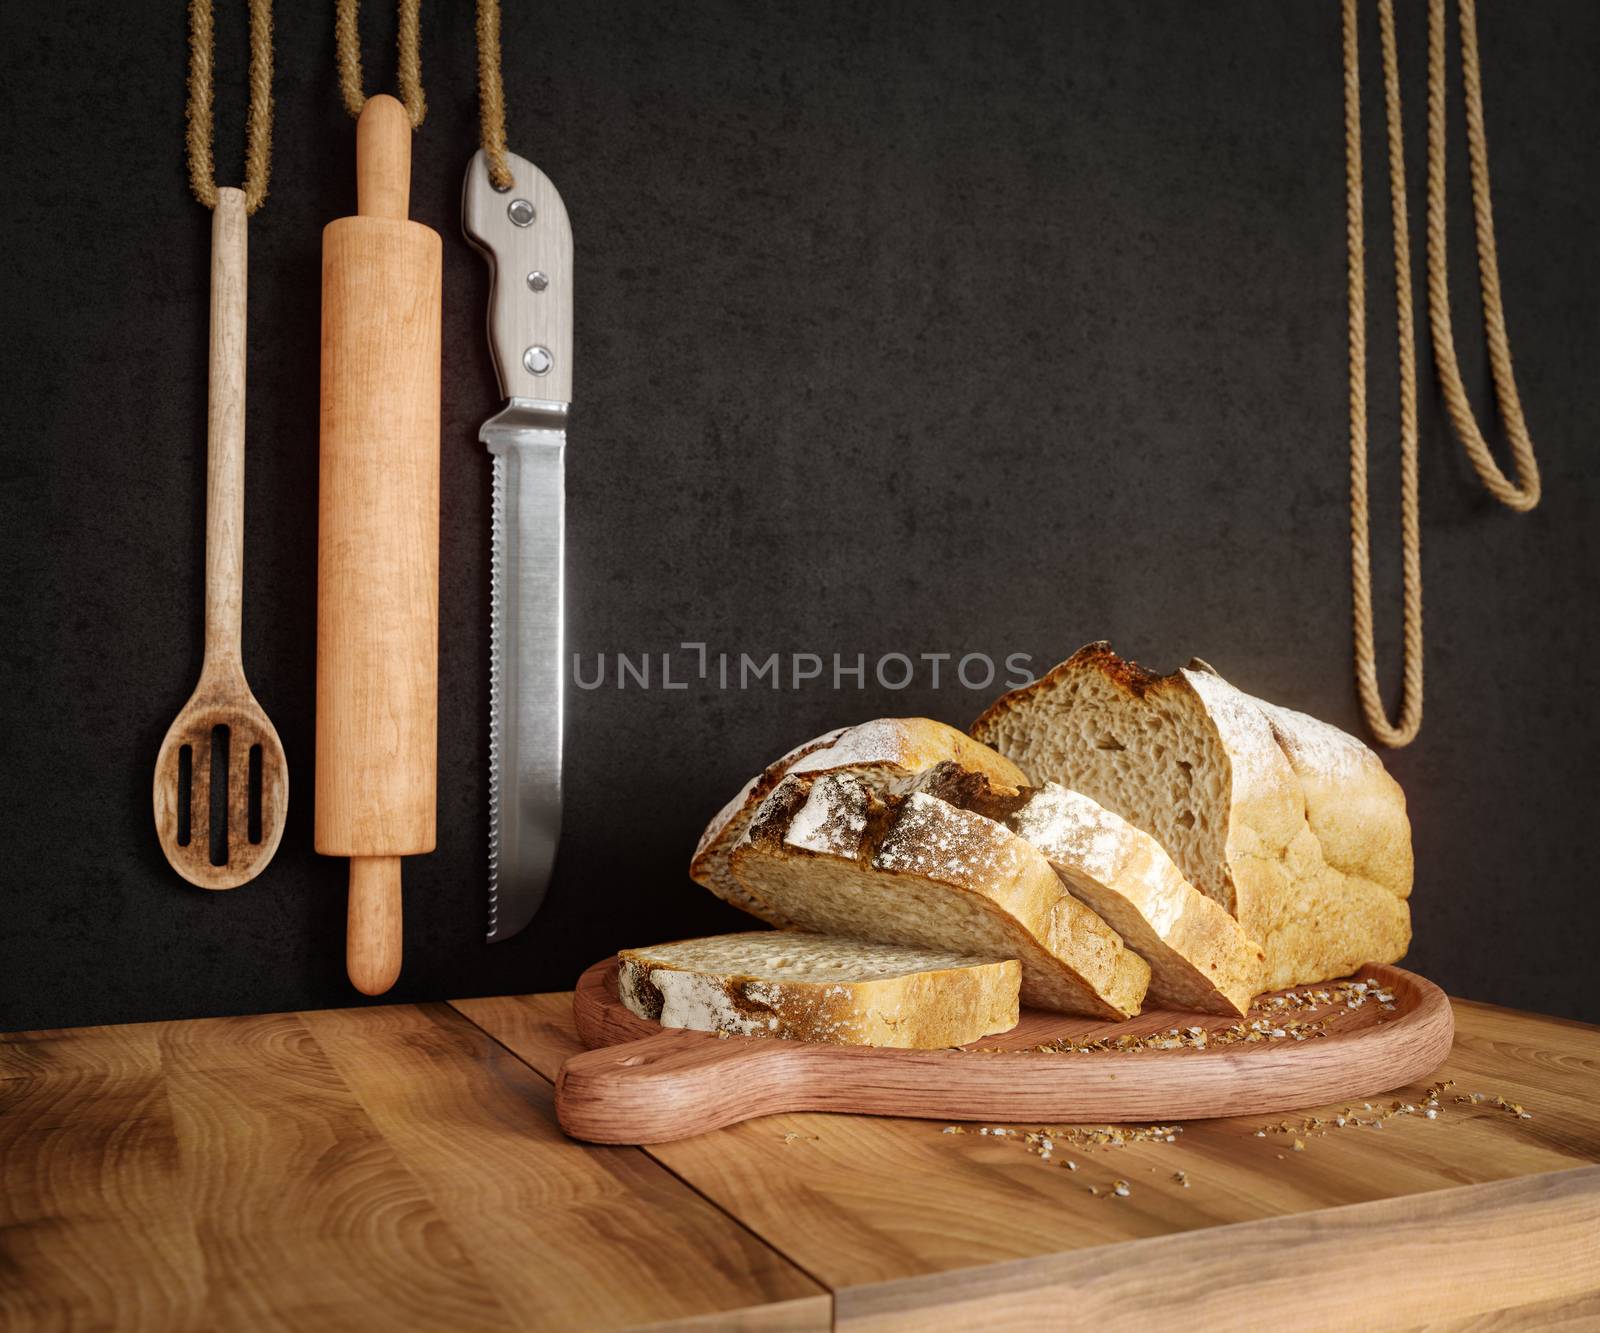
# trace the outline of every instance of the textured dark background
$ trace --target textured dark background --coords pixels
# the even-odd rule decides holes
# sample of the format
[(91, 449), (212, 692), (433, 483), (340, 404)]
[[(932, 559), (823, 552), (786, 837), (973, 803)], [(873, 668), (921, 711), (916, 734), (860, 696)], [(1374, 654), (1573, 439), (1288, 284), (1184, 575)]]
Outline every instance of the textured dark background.
[[(569, 639), (579, 654), (662, 652), (687, 639), (734, 652), (1029, 652), (1038, 670), (1096, 636), (1162, 669), (1200, 653), (1245, 689), (1357, 728), (1349, 671), (1343, 186), (1338, 9), (1334, 3), (954, 4), (510, 3), (504, 33), (512, 147), (544, 166), (567, 197), (578, 245), (578, 397), (569, 462)], [(168, 871), (151, 828), (149, 778), (158, 743), (199, 669), (209, 216), (187, 196), (181, 147), (186, 38), (181, 3), (6, 5), (0, 42), (3, 159), (4, 735), (0, 1029), (351, 1004), (342, 964), (345, 868), (311, 847), (319, 227), (353, 208), (353, 131), (334, 90), (330, 4), (280, 5), (273, 194), (252, 225), (245, 662), (291, 756), (291, 821), (275, 863), (249, 887), (207, 895)], [(1600, 927), (1593, 856), (1597, 562), (1594, 373), (1600, 354), (1600, 6), (1554, 0), (1483, 7), (1486, 96), (1509, 323), (1549, 498), (1528, 518), (1486, 500), (1439, 416), (1429, 357), (1421, 365), (1428, 633), (1427, 722), (1419, 743), (1388, 761), (1409, 794), (1418, 850), (1413, 965), (1458, 993), (1595, 1020)], [(488, 465), (475, 431), (497, 398), (482, 332), (487, 277), (457, 231), (460, 178), (476, 135), (470, 7), (456, 0), (424, 6), (424, 69), (431, 111), (417, 140), (413, 214), (445, 235), (446, 274), (439, 850), (407, 865), (406, 967), (394, 999), (560, 988), (614, 947), (739, 924), (682, 873), (699, 826), (753, 768), (826, 726), (894, 711), (968, 722), (994, 691), (870, 689), (574, 691), (567, 724), (568, 806), (559, 875), (533, 928), (512, 943), (483, 945)], [(1385, 680), (1398, 680), (1395, 393), (1387, 189), (1369, 187), (1377, 594)], [(1465, 376), (1488, 412), (1455, 65), (1450, 85), (1453, 290)], [(242, 156), (244, 4), (222, 0), (219, 17), (220, 172), (236, 181)], [(1422, 237), (1424, 5), (1399, 12), (1414, 232)], [(363, 13), (368, 89), (392, 87), (392, 5)], [(1364, 18), (1368, 164), (1383, 167), (1375, 16)]]

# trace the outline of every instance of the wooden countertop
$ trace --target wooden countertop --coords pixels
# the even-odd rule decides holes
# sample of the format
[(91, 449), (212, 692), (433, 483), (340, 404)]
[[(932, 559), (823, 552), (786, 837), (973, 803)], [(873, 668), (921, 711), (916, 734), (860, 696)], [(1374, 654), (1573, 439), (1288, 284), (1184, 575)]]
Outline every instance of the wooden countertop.
[[(1341, 1107), (1313, 1109), (1326, 1127), (1265, 1133), (1261, 1118), (1188, 1123), (1172, 1142), (1056, 1148), (1045, 1162), (1020, 1137), (944, 1133), (941, 1123), (819, 1115), (777, 1116), (649, 1150), (587, 1147), (565, 1139), (553, 1121), (552, 1077), (576, 1044), (564, 994), (18, 1034), (0, 1039), (0, 1326), (8, 1329), (604, 1329), (673, 1322), (673, 1328), (1165, 1327), (1571, 1327), (1600, 1322), (1600, 1028), (1457, 1001), (1457, 1037), (1436, 1116), (1395, 1114), (1378, 1128), (1331, 1125)], [(1422, 1106), (1422, 1085), (1394, 1096)]]

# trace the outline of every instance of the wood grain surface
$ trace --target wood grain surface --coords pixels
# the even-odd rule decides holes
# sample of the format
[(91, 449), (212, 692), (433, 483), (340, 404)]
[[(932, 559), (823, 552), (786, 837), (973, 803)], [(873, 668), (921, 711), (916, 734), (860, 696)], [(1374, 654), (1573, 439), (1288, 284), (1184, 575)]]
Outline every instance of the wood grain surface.
[[(1053, 1160), (1041, 1160), (1023, 1139), (919, 1120), (814, 1114), (772, 1116), (647, 1149), (579, 1145), (555, 1127), (552, 1079), (581, 1045), (564, 994), (39, 1033), (0, 1038), (0, 1327), (8, 1329), (436, 1329), (543, 1328), (814, 1329), (1259, 1327), (1469, 1330), (1594, 1327), (1600, 1299), (1600, 1029), (1460, 1002), (1438, 1117), (1390, 1115), (1381, 1127), (1304, 1129), (1304, 1117), (1247, 1117), (1190, 1122), (1166, 1139), (1078, 1146), (1063, 1125)], [(1421, 1104), (1425, 1089), (1412, 1085), (1373, 1105)]]
[(5, 1187), (0, 1203), (0, 1326), (8, 1330), (102, 1328), (123, 1330), (612, 1328), (707, 1315), (756, 1328), (825, 1328), (830, 1302), (817, 1285), (643, 1154), (629, 1150), (576, 1151), (554, 1125), (550, 1083), (442, 1004), (24, 1034), (0, 1042), (0, 1148)]
[[(1595, 1237), (1600, 1225), (1600, 1168), (1594, 1167), (1463, 1190), (1449, 1190), (1262, 1222), (1222, 1237), (1206, 1231), (1169, 1235), (1140, 1245), (1136, 1263), (1113, 1246), (953, 1272), (938, 1281), (910, 1280), (860, 1287), (838, 1297), (835, 1327), (858, 1333), (912, 1333), (937, 1321), (950, 1326), (1024, 1330), (1048, 1327), (1070, 1307), (1074, 1326), (1100, 1328), (1393, 1328), (1425, 1324), (1447, 1309), (1459, 1316), (1503, 1313), (1527, 1304), (1548, 1309), (1593, 1294), (1596, 1284)], [(1526, 1262), (1527, 1249), (1538, 1250), (1538, 1262)]]
[[(1457, 1001), (1455, 1046), (1434, 1079), (1453, 1080), (1436, 1120), (1413, 1114), (1386, 1118), (1381, 1129), (1331, 1126), (1346, 1103), (1306, 1108), (1299, 1116), (1248, 1116), (1185, 1123), (1174, 1141), (1058, 1149), (1047, 1164), (1015, 1137), (944, 1133), (945, 1125), (918, 1120), (819, 1114), (780, 1114), (646, 1150), (833, 1290), (838, 1325), (906, 1312), (905, 1327), (928, 1327), (945, 1300), (969, 1302), (953, 1326), (987, 1325), (992, 1309), (1001, 1327), (1038, 1327), (1040, 1310), (1072, 1308), (1079, 1275), (1038, 1280), (1039, 1296), (1012, 1309), (1002, 1291), (970, 1302), (962, 1289), (988, 1267), (1117, 1246), (1106, 1262), (1142, 1275), (1149, 1299), (1099, 1327), (1160, 1328), (1161, 1284), (1148, 1281), (1143, 1247), (1164, 1237), (1194, 1237), (1184, 1258), (1243, 1309), (1278, 1270), (1294, 1272), (1299, 1304), (1294, 1327), (1403, 1327), (1470, 1317), (1493, 1327), (1543, 1327), (1540, 1301), (1563, 1307), (1581, 1292), (1600, 1296), (1600, 1250), (1584, 1227), (1600, 1183), (1600, 1029)], [(560, 995), (460, 1000), (454, 1006), (550, 1078), (583, 1048)], [(1397, 1263), (1384, 1265), (1360, 1321), (1343, 1320), (1353, 1264), (1390, 1246), (1389, 1232), (1408, 1218), (1419, 1222)], [(1471, 1265), (1496, 1247), (1519, 1253), (1523, 1275), (1509, 1288)], [(1572, 1221), (1564, 1243), (1524, 1244), (1534, 1217)], [(1571, 1173), (1555, 1193), (1480, 1194), (1477, 1188), (1504, 1181), (1518, 1186)], [(1422, 1243), (1434, 1223), (1447, 1235), (1475, 1228), (1459, 1268), (1449, 1247)], [(1426, 1085), (1412, 1084), (1373, 1102), (1380, 1112), (1400, 1098), (1418, 1105)], [(1268, 1259), (1245, 1238), (1287, 1219), (1304, 1225), (1266, 1234)], [(1386, 1318), (1385, 1301), (1406, 1312), (1435, 1301), (1428, 1318)], [(1370, 1227), (1330, 1232), (1330, 1219), (1350, 1211)], [(1237, 1321), (1213, 1321), (1204, 1306), (1184, 1327), (1240, 1327)], [(1320, 1131), (1283, 1134), (1314, 1114), (1331, 1122)], [(1523, 1105), (1532, 1119), (1522, 1120), (1493, 1099)], [(1117, 1179), (1129, 1182), (1126, 1198), (1111, 1192)], [(1358, 1101), (1353, 1119), (1371, 1120)]]
[[(1231, 1018), (1156, 1010), (1116, 1023), (1028, 1009), (1013, 1031), (958, 1050), (894, 1050), (667, 1029), (634, 1015), (618, 999), (615, 959), (586, 970), (573, 998), (576, 1030), (590, 1050), (569, 1059), (557, 1074), (557, 1112), (562, 1127), (574, 1137), (597, 1143), (661, 1143), (776, 1112), (813, 1110), (920, 1117), (1058, 1120), (1185, 1119), (1283, 1111), (1343, 1098), (1364, 1098), (1423, 1077), (1439, 1066), (1450, 1049), (1453, 1025), (1449, 1002), (1436, 986), (1400, 968), (1373, 965), (1358, 972), (1394, 994), (1392, 1009), (1370, 1001), (1353, 1007), (1341, 1000), (1288, 1013), (1261, 1007), (1250, 1018), (1283, 1035), (1206, 1049), (1041, 1053), (1034, 1048), (1052, 1041), (1144, 1036), (1200, 1027), (1213, 1034), (1231, 1026)], [(1325, 1022), (1326, 1036), (1295, 1039), (1294, 1021)]]
[[(234, 888), (255, 878), (275, 856), (287, 820), (288, 765), (277, 730), (249, 688), (243, 667), (241, 639), (243, 593), (248, 262), (248, 230), (243, 191), (223, 187), (213, 213), (210, 282), (204, 651), (200, 681), (162, 740), (156, 763), (152, 796), (158, 839), (171, 866), (190, 883), (211, 890)], [(227, 734), (223, 829), (214, 829), (211, 814), (213, 732), (221, 727)], [(251, 750), (259, 750), (257, 818), (251, 826)], [(188, 784), (184, 784), (179, 763), (188, 750)]]

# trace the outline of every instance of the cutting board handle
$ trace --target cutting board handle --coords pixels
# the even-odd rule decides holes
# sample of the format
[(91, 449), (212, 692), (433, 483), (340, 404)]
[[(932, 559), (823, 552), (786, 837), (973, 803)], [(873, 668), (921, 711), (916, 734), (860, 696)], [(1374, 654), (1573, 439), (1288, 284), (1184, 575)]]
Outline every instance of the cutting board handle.
[(560, 1125), (568, 1135), (587, 1142), (631, 1144), (665, 1142), (724, 1127), (753, 1117), (809, 1108), (814, 1102), (803, 1044), (760, 1038), (731, 1037), (721, 1041), (699, 1031), (669, 1029), (643, 1039), (582, 1052), (567, 1059), (556, 1074), (556, 1108)]
[(367, 99), (358, 119), (356, 153), (357, 211), (360, 216), (404, 221), (408, 219), (412, 129), (408, 115), (401, 103), (392, 97), (380, 94)]

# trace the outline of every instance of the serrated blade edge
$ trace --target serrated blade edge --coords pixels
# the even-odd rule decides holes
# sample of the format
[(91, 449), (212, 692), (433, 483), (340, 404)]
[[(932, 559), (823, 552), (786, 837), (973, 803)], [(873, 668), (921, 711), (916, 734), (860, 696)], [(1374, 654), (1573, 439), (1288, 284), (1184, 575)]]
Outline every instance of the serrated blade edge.
[(492, 455), (489, 805), (488, 942), (506, 939), (524, 929), (544, 899), (555, 860), (562, 814), (564, 466), (564, 406), (514, 400), (481, 431)]
[(490, 574), (489, 769), (488, 786), (488, 903), (487, 940), (496, 940), (499, 921), (500, 738), (502, 712), (504, 567), (506, 558), (505, 497), (505, 463), (502, 456), (492, 456), (491, 551)]

